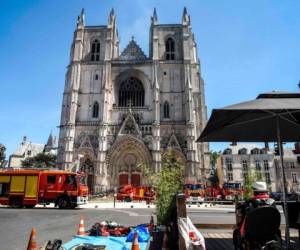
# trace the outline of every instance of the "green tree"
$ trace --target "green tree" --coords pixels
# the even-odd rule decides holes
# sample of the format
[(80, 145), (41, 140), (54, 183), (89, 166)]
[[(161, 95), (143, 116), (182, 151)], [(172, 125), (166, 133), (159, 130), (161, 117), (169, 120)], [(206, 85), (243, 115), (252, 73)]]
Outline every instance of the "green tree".
[(256, 181), (256, 177), (257, 177), (256, 173), (248, 169), (246, 175), (244, 179), (244, 200), (246, 200), (250, 199), (253, 195), (253, 190), (252, 186), (255, 181)]
[(144, 163), (142, 163), (137, 166), (143, 177), (143, 179), (146, 185), (153, 186), (155, 183), (156, 176), (154, 172), (151, 167), (150, 167), (146, 164)]
[(217, 160), (220, 155), (220, 153), (215, 151), (210, 151), (210, 158), (211, 170), (211, 174), (209, 178), (210, 181), (212, 186), (216, 187), (219, 183), (219, 179), (217, 174), (217, 170), (216, 166)]
[(162, 168), (160, 172), (156, 174), (155, 188), (157, 197), (156, 200), (156, 207), (157, 219), (160, 224), (167, 224), (170, 217), (171, 212), (175, 205), (175, 198), (177, 194), (183, 191), (183, 181), (184, 183), (183, 173), (184, 167), (177, 161), (173, 150), (169, 150), (166, 157), (164, 159), (162, 164)]
[(49, 167), (47, 168), (55, 167), (56, 163), (56, 155), (54, 155), (50, 153), (46, 153), (42, 152), (33, 157), (28, 157), (24, 159), (21, 163), (22, 166), (25, 167), (38, 167), (36, 168), (43, 167)]

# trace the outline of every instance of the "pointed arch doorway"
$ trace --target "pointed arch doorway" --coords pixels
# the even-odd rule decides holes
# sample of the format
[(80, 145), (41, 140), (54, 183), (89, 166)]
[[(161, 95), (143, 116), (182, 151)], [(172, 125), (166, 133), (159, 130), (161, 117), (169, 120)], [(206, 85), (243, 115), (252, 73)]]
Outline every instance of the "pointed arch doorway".
[(109, 170), (110, 179), (110, 183), (111, 187), (118, 187), (123, 186), (127, 184), (131, 184), (137, 186), (143, 184), (143, 180), (140, 172), (138, 166), (140, 164), (146, 164), (151, 167), (151, 155), (148, 149), (142, 141), (132, 136), (122, 136), (112, 147), (109, 152), (107, 159)]
[(85, 173), (87, 178), (86, 182), (88, 186), (89, 190), (90, 193), (94, 193), (94, 165), (93, 161), (89, 158), (83, 158), (81, 162), (80, 163), (80, 171)]

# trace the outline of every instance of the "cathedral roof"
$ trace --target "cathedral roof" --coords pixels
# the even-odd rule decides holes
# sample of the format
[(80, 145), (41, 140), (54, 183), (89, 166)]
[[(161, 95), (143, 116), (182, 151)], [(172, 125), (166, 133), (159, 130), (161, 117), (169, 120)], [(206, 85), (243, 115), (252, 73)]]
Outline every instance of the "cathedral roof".
[(122, 53), (121, 52), (120, 59), (123, 60), (144, 60), (148, 58), (146, 56), (142, 50), (134, 40), (133, 37), (132, 39)]

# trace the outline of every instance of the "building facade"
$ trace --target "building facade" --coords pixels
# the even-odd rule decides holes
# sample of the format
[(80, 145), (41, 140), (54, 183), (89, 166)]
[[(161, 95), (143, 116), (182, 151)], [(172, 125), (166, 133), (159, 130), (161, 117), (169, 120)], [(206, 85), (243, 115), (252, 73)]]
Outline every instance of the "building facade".
[[(285, 172), (287, 187), (287, 191), (290, 192), (300, 192), (300, 144), (296, 142), (294, 150), (293, 148), (284, 148), (283, 161)], [(281, 168), (280, 157), (276, 155), (275, 159), (275, 163), (277, 180), (276, 185), (277, 183), (277, 191), (281, 191), (282, 189), (282, 172)]]
[(233, 182), (240, 183), (244, 185), (245, 180), (248, 176), (250, 174), (254, 176), (259, 180), (265, 181), (271, 191), (277, 191), (277, 178), (275, 164), (274, 160), (275, 158), (273, 151), (270, 151), (268, 147), (262, 148), (254, 144), (237, 144), (227, 147), (221, 156), (222, 168), (224, 178), (224, 182)]
[[(238, 145), (231, 146), (224, 150), (223, 154), (221, 156), (222, 174), (224, 182), (237, 182), (243, 184), (249, 171), (258, 179), (265, 181), (272, 192), (282, 192), (282, 184), (283, 182), (280, 158), (276, 150), (267, 148), (269, 147), (261, 148), (254, 144), (236, 144)], [(295, 148), (284, 148), (283, 161), (287, 186), (287, 191), (292, 193), (295, 192), (300, 192), (300, 184), (299, 180), (300, 176), (300, 144), (295, 142)]]
[(70, 54), (70, 62), (66, 76), (61, 116), (59, 143), (58, 164), (60, 168), (85, 171), (88, 175), (88, 183), (93, 192), (113, 188), (127, 183), (140, 184), (144, 182), (137, 166), (141, 163), (145, 163), (156, 171), (160, 171), (162, 160), (169, 148), (173, 149), (178, 160), (185, 165), (185, 178), (197, 179), (208, 176), (210, 172), (209, 168), (208, 147), (207, 143), (195, 143), (205, 125), (207, 114), (204, 96), (204, 83), (201, 75), (196, 44), (191, 28), (190, 17), (185, 8), (181, 24), (159, 24), (155, 9), (151, 21), (149, 40), (149, 56), (145, 54), (133, 38), (121, 54), (119, 51), (119, 40), (116, 23), (116, 17), (114, 11), (110, 12), (107, 25), (99, 26), (85, 26), (85, 18), (83, 10), (78, 19)]
[(14, 168), (18, 168), (22, 167), (22, 161), (26, 159), (28, 157), (33, 157), (42, 152), (49, 153), (56, 155), (57, 151), (56, 138), (50, 133), (46, 144), (34, 143), (28, 140), (26, 136), (24, 136), (19, 146), (15, 152), (9, 156), (8, 167)]

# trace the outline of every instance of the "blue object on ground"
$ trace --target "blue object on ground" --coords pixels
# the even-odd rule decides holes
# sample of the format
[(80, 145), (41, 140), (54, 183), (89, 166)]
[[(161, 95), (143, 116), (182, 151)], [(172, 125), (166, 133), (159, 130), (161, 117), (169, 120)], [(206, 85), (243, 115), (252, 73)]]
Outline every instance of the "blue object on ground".
[[(101, 236), (74, 236), (72, 240), (64, 244), (63, 245), (63, 249), (66, 250), (70, 250), (75, 249), (75, 247), (80, 245), (83, 244), (90, 244), (96, 246), (106, 246), (105, 250), (131, 250), (132, 243), (130, 242), (126, 242), (126, 237), (121, 237), (107, 236), (109, 237)], [(146, 250), (147, 248), (148, 242), (142, 242), (140, 243), (139, 244), (139, 249), (142, 250)]]
[(132, 242), (133, 240), (134, 233), (137, 232), (138, 234), (138, 242), (148, 242), (150, 238), (150, 235), (147, 226), (145, 224), (139, 225), (134, 228), (133, 227), (127, 237), (127, 242)]

